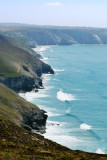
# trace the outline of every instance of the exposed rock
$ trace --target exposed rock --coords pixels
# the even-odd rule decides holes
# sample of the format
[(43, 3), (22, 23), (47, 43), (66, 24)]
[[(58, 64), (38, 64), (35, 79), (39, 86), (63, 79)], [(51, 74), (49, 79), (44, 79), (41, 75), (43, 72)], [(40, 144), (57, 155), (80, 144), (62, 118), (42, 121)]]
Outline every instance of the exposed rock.
[(41, 63), (42, 69), (42, 73), (54, 74), (54, 72), (50, 65), (47, 64), (43, 62)]
[[(48, 116), (45, 114), (46, 112), (42, 110), (40, 111), (42, 112), (35, 112), (34, 110), (30, 110), (30, 111), (23, 113), (22, 112), (23, 122), (25, 124), (24, 127), (25, 128), (29, 130), (31, 128), (36, 130), (42, 133), (45, 133), (46, 126), (45, 128), (46, 124), (46, 121)], [(22, 125), (23, 127), (23, 124)]]
[(11, 78), (13, 77), (11, 77), (4, 80), (2, 79), (0, 79), (0, 82), (4, 84), (9, 88), (17, 92), (22, 91), (26, 91), (24, 92), (29, 91), (31, 91), (35, 88), (40, 88), (38, 87), (42, 86), (42, 80), (39, 78), (34, 78), (27, 76), (21, 76), (17, 77)]
[(36, 92), (39, 92), (38, 89), (33, 90)]
[(23, 66), (23, 69), (28, 72), (29, 72), (29, 69), (25, 66)]
[(30, 131), (32, 130), (30, 126), (26, 125), (23, 123), (20, 125), (27, 130)]

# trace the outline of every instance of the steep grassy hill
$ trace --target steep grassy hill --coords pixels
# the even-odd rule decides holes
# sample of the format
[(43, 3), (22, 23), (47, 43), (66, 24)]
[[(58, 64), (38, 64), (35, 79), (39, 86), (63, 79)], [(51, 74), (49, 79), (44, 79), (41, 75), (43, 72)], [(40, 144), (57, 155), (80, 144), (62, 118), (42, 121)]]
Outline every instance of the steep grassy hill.
[(41, 58), (41, 55), (36, 52), (32, 49), (25, 43), (24, 42), (12, 37), (12, 36), (9, 37), (1, 34), (0, 37), (0, 39), (4, 40), (9, 43), (15, 46), (24, 50), (28, 52), (34, 56), (38, 58)]
[(39, 109), (37, 106), (32, 104), (28, 102), (22, 98), (17, 94), (13, 91), (9, 89), (5, 86), (2, 84), (0, 84), (0, 115), (5, 118), (6, 118), (12, 122), (13, 122), (18, 125), (28, 129), (31, 130), (31, 128), (33, 128), (39, 131), (44, 132), (45, 128), (45, 124), (46, 122), (47, 116), (44, 111)]
[(0, 82), (4, 83), (6, 85), (10, 88), (18, 92), (18, 91), (22, 90), (29, 91), (36, 87), (42, 86), (42, 81), (40, 77), (41, 77), (42, 73), (51, 73), (53, 74), (54, 72), (48, 64), (46, 64), (32, 55), (28, 52), (8, 42), (9, 36), (8, 38), (4, 37), (6, 36), (0, 35)]

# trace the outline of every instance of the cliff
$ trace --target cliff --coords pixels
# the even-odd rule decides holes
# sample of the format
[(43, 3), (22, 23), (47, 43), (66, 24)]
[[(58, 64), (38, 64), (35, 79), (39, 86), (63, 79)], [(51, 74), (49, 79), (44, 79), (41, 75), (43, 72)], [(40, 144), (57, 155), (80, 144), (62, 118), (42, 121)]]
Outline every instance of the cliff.
[(6, 39), (6, 36), (0, 35), (0, 82), (4, 84), (8, 87), (17, 92), (21, 91), (31, 91), (34, 87), (38, 88), (43, 85), (42, 84), (41, 75), (44, 73), (49, 73), (54, 74), (54, 72), (51, 67), (47, 64), (46, 64), (28, 52), (10, 43), (10, 41), (6, 40), (10, 38), (8, 36)]
[(8, 29), (8, 27), (0, 29), (1, 31), (2, 32), (12, 37), (15, 37), (20, 40), (26, 43), (31, 47), (35, 47), (35, 45), (64, 45), (81, 44), (107, 44), (107, 29), (99, 28), (93, 28), (71, 27), (57, 27), (50, 26), (45, 27), (43, 26), (29, 26), (31, 27), (23, 26), (25, 27), (19, 26), (18, 28), (10, 27)]

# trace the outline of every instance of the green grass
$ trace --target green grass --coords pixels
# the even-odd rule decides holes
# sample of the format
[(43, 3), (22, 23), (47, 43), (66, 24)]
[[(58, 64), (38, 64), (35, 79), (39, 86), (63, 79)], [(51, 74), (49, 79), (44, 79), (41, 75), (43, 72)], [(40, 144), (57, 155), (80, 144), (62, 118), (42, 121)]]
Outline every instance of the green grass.
[[(0, 43), (0, 76), (3, 76), (7, 78), (8, 77), (14, 77), (22, 75), (24, 75), (32, 77), (36, 74), (36, 68), (41, 69), (41, 62), (36, 58), (30, 54), (26, 51), (15, 46), (9, 43), (4, 41), (5, 40), (1, 40)], [(26, 66), (29, 70), (30, 72), (25, 71), (23, 67), (24, 66)]]
[(10, 64), (9, 61), (2, 59), (2, 56), (0, 59), (0, 75), (7, 77), (14, 77), (22, 75), (19, 73), (21, 72), (17, 72), (17, 69)]
[(0, 84), (0, 115), (4, 117), (4, 118), (8, 117), (6, 118), (13, 122), (20, 125), (21, 124), (23, 120), (22, 119), (21, 113), (23, 113), (29, 111), (33, 109), (38, 112), (41, 110), (37, 107), (38, 106), (32, 104), (28, 102), (22, 98), (17, 94), (13, 91), (9, 89), (2, 84)]

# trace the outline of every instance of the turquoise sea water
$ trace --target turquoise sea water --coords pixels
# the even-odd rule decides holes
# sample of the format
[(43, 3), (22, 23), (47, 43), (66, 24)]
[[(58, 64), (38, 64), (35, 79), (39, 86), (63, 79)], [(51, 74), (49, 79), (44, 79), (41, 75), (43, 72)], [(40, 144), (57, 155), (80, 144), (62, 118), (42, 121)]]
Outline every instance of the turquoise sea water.
[(76, 150), (81, 150), (90, 152), (101, 153), (107, 153), (107, 45), (78, 45), (76, 46), (58, 46), (44, 47), (46, 48), (41, 47), (39, 51), (45, 58), (44, 60), (54, 68), (56, 74), (52, 75), (44, 76), (44, 84), (45, 90), (42, 90), (38, 93), (26, 93), (26, 95), (21, 95), (28, 100), (38, 105), (42, 109), (48, 111), (48, 116), (47, 131), (44, 136), (70, 148)]

